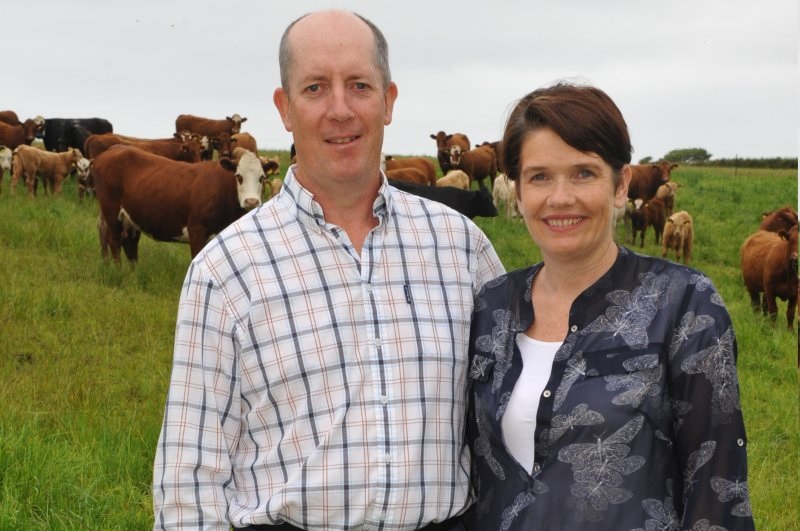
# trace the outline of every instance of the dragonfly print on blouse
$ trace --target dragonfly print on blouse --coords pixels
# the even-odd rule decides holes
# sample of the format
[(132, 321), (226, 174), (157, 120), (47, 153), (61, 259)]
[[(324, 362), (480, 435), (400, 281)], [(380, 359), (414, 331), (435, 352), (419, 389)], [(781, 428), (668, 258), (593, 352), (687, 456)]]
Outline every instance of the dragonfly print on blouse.
[(640, 456), (628, 456), (631, 450), (629, 444), (640, 430), (645, 420), (641, 415), (631, 420), (605, 439), (598, 435), (595, 443), (576, 443), (565, 446), (558, 452), (558, 460), (572, 465), (574, 482), (570, 489), (571, 496), (567, 501), (568, 506), (576, 510), (575, 516), (577, 520), (597, 521), (602, 519), (602, 514), (610, 505), (623, 503), (633, 497), (633, 492), (623, 487), (624, 477), (634, 472), (645, 464), (645, 459)]
[(494, 361), (492, 389), (492, 393), (496, 393), (511, 365), (514, 345), (513, 337), (517, 332), (513, 329), (514, 321), (514, 313), (504, 309), (497, 309), (491, 313), (495, 324), (490, 335), (484, 335), (477, 338), (474, 346), (477, 350), (488, 354), (488, 358)]
[(729, 422), (732, 414), (740, 408), (736, 369), (734, 357), (734, 334), (730, 327), (717, 339), (717, 343), (709, 347), (687, 357), (681, 364), (681, 369), (690, 374), (703, 374), (712, 385), (712, 416), (711, 420), (713, 425)]
[(663, 398), (661, 382), (663, 373), (663, 367), (659, 362), (658, 354), (649, 354), (625, 360), (623, 366), (628, 372), (624, 374), (606, 376), (606, 390), (613, 391), (623, 389), (624, 391), (613, 398), (612, 403), (616, 405), (626, 405), (637, 409), (647, 397), (655, 403), (656, 410), (660, 409), (660, 404)]
[(640, 274), (640, 284), (631, 291), (617, 290), (608, 293), (605, 298), (613, 304), (608, 307), (604, 315), (600, 316), (586, 327), (582, 333), (586, 334), (594, 332), (609, 332), (613, 334), (612, 338), (620, 337), (632, 349), (637, 350), (645, 348), (649, 344), (647, 329), (658, 309), (665, 307), (668, 302), (669, 275), (663, 274), (657, 275), (651, 272)]
[(732, 500), (741, 500), (739, 503), (735, 504), (731, 510), (731, 514), (735, 516), (751, 516), (752, 512), (749, 497), (749, 490), (746, 481), (730, 480), (721, 477), (715, 476), (710, 479), (712, 489), (718, 494), (719, 501), (724, 502), (728, 502)]

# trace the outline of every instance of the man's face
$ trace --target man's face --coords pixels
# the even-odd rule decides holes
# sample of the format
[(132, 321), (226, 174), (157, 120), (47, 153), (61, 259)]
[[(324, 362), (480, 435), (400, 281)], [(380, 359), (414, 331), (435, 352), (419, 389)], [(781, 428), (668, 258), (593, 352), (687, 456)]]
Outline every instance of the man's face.
[(380, 70), (377, 65), (374, 36), (366, 24), (355, 16), (344, 13), (320, 13), (307, 16), (296, 23), (289, 35), (292, 60), (286, 89), (280, 88), (275, 91), (274, 100), (286, 129), (293, 133), (297, 156), (296, 174), (301, 183), (313, 192), (368, 183), (377, 184), (384, 127), (391, 122), (393, 104), (397, 94), (394, 84), (384, 88)]

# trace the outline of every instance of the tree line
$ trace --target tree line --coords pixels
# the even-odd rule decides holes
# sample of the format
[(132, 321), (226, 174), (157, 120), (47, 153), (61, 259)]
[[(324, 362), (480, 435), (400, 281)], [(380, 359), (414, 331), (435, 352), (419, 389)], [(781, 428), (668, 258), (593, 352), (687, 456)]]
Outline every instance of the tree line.
[[(712, 155), (702, 148), (683, 148), (681, 149), (675, 149), (665, 154), (661, 160), (683, 164), (700, 166), (754, 168), (777, 169), (794, 169), (798, 168), (798, 158), (777, 157), (765, 158), (726, 158), (712, 159)], [(646, 157), (638, 161), (642, 164), (647, 164), (654, 161), (652, 157)]]

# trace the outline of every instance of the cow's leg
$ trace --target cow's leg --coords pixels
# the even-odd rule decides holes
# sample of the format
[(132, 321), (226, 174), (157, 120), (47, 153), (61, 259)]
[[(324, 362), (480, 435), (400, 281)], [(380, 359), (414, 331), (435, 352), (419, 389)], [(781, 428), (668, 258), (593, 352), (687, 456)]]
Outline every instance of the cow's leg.
[(773, 288), (767, 283), (764, 287), (763, 304), (765, 311), (764, 313), (769, 315), (770, 318), (773, 322), (776, 321), (777, 315), (777, 308), (776, 295)]
[(200, 252), (207, 242), (210, 235), (208, 231), (204, 228), (199, 226), (189, 226), (187, 228), (191, 257), (193, 258)]
[(787, 325), (791, 331), (795, 316), (795, 312), (797, 305), (797, 295), (795, 289), (793, 297), (791, 294), (792, 292), (790, 289), (790, 296), (787, 303)]
[(113, 215), (109, 217), (107, 212), (101, 212), (98, 222), (98, 231), (100, 240), (102, 256), (107, 259), (110, 251), (111, 258), (117, 263), (120, 263), (120, 253), (122, 234), (123, 230), (122, 223)]
[(133, 229), (135, 230), (126, 230), (121, 241), (122, 247), (127, 258), (130, 262), (135, 264), (138, 260), (138, 244), (140, 239), (141, 233), (139, 230)]

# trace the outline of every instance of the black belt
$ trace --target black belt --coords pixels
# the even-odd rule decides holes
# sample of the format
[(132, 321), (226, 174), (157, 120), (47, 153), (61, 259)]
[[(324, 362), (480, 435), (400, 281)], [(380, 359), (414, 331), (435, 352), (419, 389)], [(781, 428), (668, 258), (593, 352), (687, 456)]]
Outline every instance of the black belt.
[[(461, 521), (460, 517), (454, 517), (443, 522), (437, 523), (430, 523), (417, 531), (462, 531), (465, 529)], [(236, 528), (237, 531), (302, 531), (302, 529), (286, 523), (271, 525), (264, 524), (254, 525), (243, 528)]]

